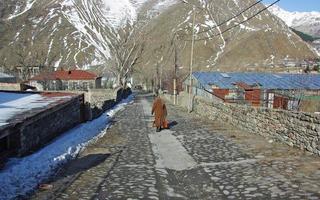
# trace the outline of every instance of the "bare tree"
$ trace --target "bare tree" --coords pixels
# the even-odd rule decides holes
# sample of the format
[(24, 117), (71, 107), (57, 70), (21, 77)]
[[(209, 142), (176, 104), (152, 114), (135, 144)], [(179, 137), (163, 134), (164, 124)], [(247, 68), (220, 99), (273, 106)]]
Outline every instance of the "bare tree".
[(144, 34), (137, 29), (137, 28), (132, 25), (127, 25), (126, 28), (119, 30), (117, 34), (115, 34), (117, 37), (111, 39), (109, 43), (110, 50), (113, 55), (113, 57), (111, 61), (113, 65), (111, 68), (112, 73), (117, 77), (117, 85), (121, 87), (126, 87), (128, 79), (132, 74), (134, 70), (134, 68), (137, 64), (142, 55), (144, 48)]
[(18, 65), (15, 70), (19, 72), (19, 75), (22, 80), (28, 80), (33, 74), (34, 76), (33, 68), (37, 68), (42, 72), (47, 72), (52, 70), (52, 68), (50, 68), (52, 65), (56, 57), (56, 54), (49, 55), (47, 54), (45, 46), (42, 45), (33, 47), (32, 50), (29, 51), (30, 48), (28, 48), (24, 45), (20, 44), (18, 48), (16, 48), (15, 53), (17, 59)]
[(4, 72), (9, 71), (9, 68), (6, 56), (5, 55), (0, 53), (0, 72)]
[(19, 77), (23, 80), (27, 80), (29, 77), (30, 76), (28, 68), (30, 66), (31, 60), (30, 56), (31, 54), (28, 50), (27, 52), (26, 46), (25, 46), (21, 44), (15, 49), (15, 53), (17, 58), (17, 62), (19, 66), (16, 66), (16, 69), (15, 69), (18, 73)]

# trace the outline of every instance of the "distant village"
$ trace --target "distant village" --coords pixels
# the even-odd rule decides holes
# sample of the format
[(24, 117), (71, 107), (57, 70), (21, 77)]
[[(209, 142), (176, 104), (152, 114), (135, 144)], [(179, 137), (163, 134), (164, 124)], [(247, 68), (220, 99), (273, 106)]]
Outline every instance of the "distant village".
[[(43, 69), (46, 67), (36, 66), (17, 66), (14, 71), (8, 71), (0, 67), (0, 90), (33, 90), (37, 91), (50, 90), (75, 90), (86, 91), (90, 89), (101, 88), (112, 88), (116, 86), (116, 77), (110, 73), (106, 73), (102, 75), (98, 75), (92, 71), (81, 70), (76, 68), (70, 69), (59, 68), (55, 71), (49, 72)], [(296, 73), (300, 74), (309, 73), (320, 73), (320, 58), (314, 58), (299, 60), (289, 58), (285, 58), (282, 62), (274, 63), (269, 66), (270, 70), (277, 69), (275, 72), (286, 73)], [(130, 87), (134, 85), (132, 78), (129, 83)], [(170, 88), (163, 88), (164, 90), (168, 90)], [(135, 83), (141, 86), (142, 83)], [(21, 89), (19, 85), (23, 85)], [(320, 41), (319, 46), (320, 48)]]
[(315, 59), (315, 58), (313, 59), (309, 58), (311, 59), (306, 59), (299, 61), (301, 60), (289, 59), (284, 59), (282, 63), (279, 63), (280, 66), (287, 68), (291, 68), (293, 67), (298, 69), (302, 73), (312, 73), (310, 72), (319, 73), (320, 71), (320, 60), (319, 58)]
[(58, 90), (72, 90), (87, 91), (90, 89), (108, 88), (112, 88), (115, 82), (115, 78), (111, 77), (110, 75), (100, 76), (90, 71), (76, 69), (65, 70), (64, 68), (60, 68), (56, 71), (48, 72), (42, 72), (41, 67), (35, 66), (37, 67), (32, 66), (28, 67), (16, 67), (16, 71), (13, 73), (8, 73), (0, 72), (0, 90), (24, 90), (35, 91)]

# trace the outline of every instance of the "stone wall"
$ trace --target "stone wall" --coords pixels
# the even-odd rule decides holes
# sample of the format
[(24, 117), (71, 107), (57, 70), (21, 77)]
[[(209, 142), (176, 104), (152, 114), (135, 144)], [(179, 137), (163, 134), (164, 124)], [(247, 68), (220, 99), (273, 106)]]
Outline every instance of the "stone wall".
[(85, 100), (85, 107), (84, 109), (86, 110), (85, 114), (85, 118), (86, 120), (90, 120), (94, 119), (98, 117), (105, 111), (112, 108), (116, 103), (127, 97), (132, 93), (130, 89), (122, 90), (124, 89), (91, 89), (88, 91), (72, 91), (74, 90), (63, 91), (63, 92), (79, 94), (84, 94)]
[(31, 151), (43, 146), (55, 138), (60, 134), (68, 130), (81, 123), (80, 115), (80, 111), (81, 99), (78, 97), (74, 97), (72, 100), (60, 105), (58, 105), (36, 115), (29, 119), (27, 119), (19, 126), (20, 138), (20, 146), (18, 154), (23, 155), (27, 154)]
[(102, 114), (105, 111), (111, 108), (117, 103), (126, 98), (132, 93), (130, 89), (123, 90), (123, 89), (114, 90), (112, 89), (97, 89), (93, 90), (90, 90), (88, 94), (88, 101), (90, 104), (91, 109), (92, 113), (92, 118), (96, 118)]
[[(85, 120), (90, 120), (94, 119), (98, 117), (105, 111), (111, 108), (115, 105), (116, 101), (115, 100), (117, 97), (115, 90), (111, 89), (91, 89), (88, 91), (64, 90), (63, 92), (78, 94), (82, 94), (84, 95), (85, 103), (85, 109), (84, 107), (85, 113)], [(60, 91), (51, 91), (54, 92), (62, 92)]]
[(16, 91), (20, 91), (21, 88), (19, 83), (0, 83), (0, 90), (5, 90)]
[(85, 93), (85, 100), (90, 108), (92, 113), (91, 114), (93, 119), (98, 117), (105, 111), (111, 108), (115, 105), (116, 101), (115, 102), (116, 96), (115, 91), (111, 89), (96, 89), (92, 90), (89, 90), (89, 91)]
[[(309, 113), (273, 109), (252, 107), (234, 104), (228, 104), (207, 100), (197, 96), (193, 100), (193, 111), (210, 119), (229, 123), (235, 127), (248, 131), (252, 133), (261, 135), (267, 138), (271, 138), (289, 145), (308, 150), (309, 151), (320, 156), (320, 115)], [(188, 102), (188, 94), (181, 92), (178, 99), (179, 105), (186, 107), (187, 104), (182, 102)], [(169, 101), (171, 99), (166, 96)]]

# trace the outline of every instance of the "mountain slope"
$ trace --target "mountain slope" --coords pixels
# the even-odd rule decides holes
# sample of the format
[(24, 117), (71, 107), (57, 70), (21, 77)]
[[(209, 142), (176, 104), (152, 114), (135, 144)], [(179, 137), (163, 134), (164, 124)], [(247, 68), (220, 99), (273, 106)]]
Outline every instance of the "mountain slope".
[[(222, 35), (216, 36), (211, 39), (196, 41), (195, 46), (194, 66), (195, 70), (259, 70), (267, 68), (274, 65), (281, 64), (284, 58), (301, 59), (315, 56), (314, 52), (295, 34), (280, 20), (266, 10), (248, 22), (241, 25)], [(171, 7), (162, 15), (150, 22), (148, 29), (150, 32), (150, 38), (157, 38), (157, 41), (150, 41), (147, 46), (153, 47), (149, 53), (147, 64), (157, 65), (157, 60), (162, 60), (162, 53), (159, 57), (154, 55), (159, 51), (168, 52), (171, 58), (163, 58), (163, 62), (166, 67), (170, 66), (169, 70), (173, 71), (174, 51), (169, 49), (171, 40), (176, 31), (184, 33), (191, 39), (192, 15), (192, 7), (181, 3)], [(200, 32), (208, 27), (208, 25), (213, 26), (238, 13), (256, 2), (252, 0), (232, 1), (215, 0), (209, 5), (211, 13), (197, 11), (196, 24), (196, 29)], [(200, 34), (196, 34), (196, 38), (201, 38), (215, 35), (248, 18), (265, 7), (259, 3), (259, 6), (253, 8), (244, 13), (239, 17), (225, 24), (218, 29), (216, 28), (211, 31)], [(190, 40), (177, 39), (179, 65), (186, 71), (189, 69), (191, 44)], [(204, 7), (205, 0), (200, 3), (196, 3), (197, 6)], [(210, 14), (213, 14), (211, 18)]]
[(292, 28), (291, 29), (291, 30), (305, 41), (308, 42), (312, 42), (316, 40), (320, 39), (320, 37), (317, 37), (309, 35), (305, 33), (299, 31)]
[(223, 31), (247, 19), (265, 7), (260, 4), (218, 28), (200, 33), (236, 14), (256, 2), (255, 0), (214, 0), (210, 1), (196, 0), (189, 0), (189, 5), (177, 0), (120, 0), (116, 1), (108, 0), (3, 0), (4, 4), (0, 4), (0, 65), (12, 68), (19, 65), (41, 65), (70, 68), (76, 66), (80, 68), (88, 68), (96, 65), (101, 66), (103, 70), (109, 69), (112, 63), (108, 62), (115, 56), (110, 50), (111, 41), (120, 39), (119, 31), (129, 24), (145, 35), (145, 48), (142, 58), (139, 62), (137, 72), (143, 70), (143, 75), (150, 79), (156, 71), (160, 67), (164, 75), (172, 72), (174, 64), (174, 43), (177, 50), (178, 64), (180, 68), (179, 73), (185, 73), (188, 69), (190, 59), (192, 20), (192, 5), (202, 8), (197, 10), (195, 23), (196, 37), (194, 59), (194, 67), (198, 70), (255, 70), (279, 63), (285, 58), (301, 59), (314, 56), (314, 52), (281, 21), (267, 11), (261, 13), (249, 21), (221, 35)]
[(320, 37), (320, 12), (290, 12), (283, 9), (278, 6), (274, 6), (269, 9), (271, 13), (272, 13), (277, 16), (285, 22), (288, 26), (293, 28), (297, 30), (308, 34), (311, 35)]

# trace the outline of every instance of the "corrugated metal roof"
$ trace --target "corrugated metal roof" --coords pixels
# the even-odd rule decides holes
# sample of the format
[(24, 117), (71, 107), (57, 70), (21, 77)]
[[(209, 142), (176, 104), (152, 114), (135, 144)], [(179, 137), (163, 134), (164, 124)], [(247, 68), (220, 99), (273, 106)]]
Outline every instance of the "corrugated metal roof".
[(309, 89), (313, 90), (320, 89), (320, 74), (291, 74), (253, 73), (242, 73), (240, 72), (228, 73), (228, 76), (225, 76), (226, 73), (214, 72), (194, 72), (193, 75), (205, 88), (210, 89), (211, 85), (213, 84), (223, 89), (229, 89), (236, 88), (236, 82), (242, 82), (250, 86), (255, 85), (259, 85), (261, 89), (280, 89), (284, 90), (295, 89)]
[(58, 70), (53, 72), (47, 73), (43, 73), (32, 78), (30, 79), (33, 80), (58, 80), (56, 79), (65, 80), (94, 80), (98, 77), (97, 75), (87, 71), (79, 70), (68, 70), (70, 71), (62, 70)]

